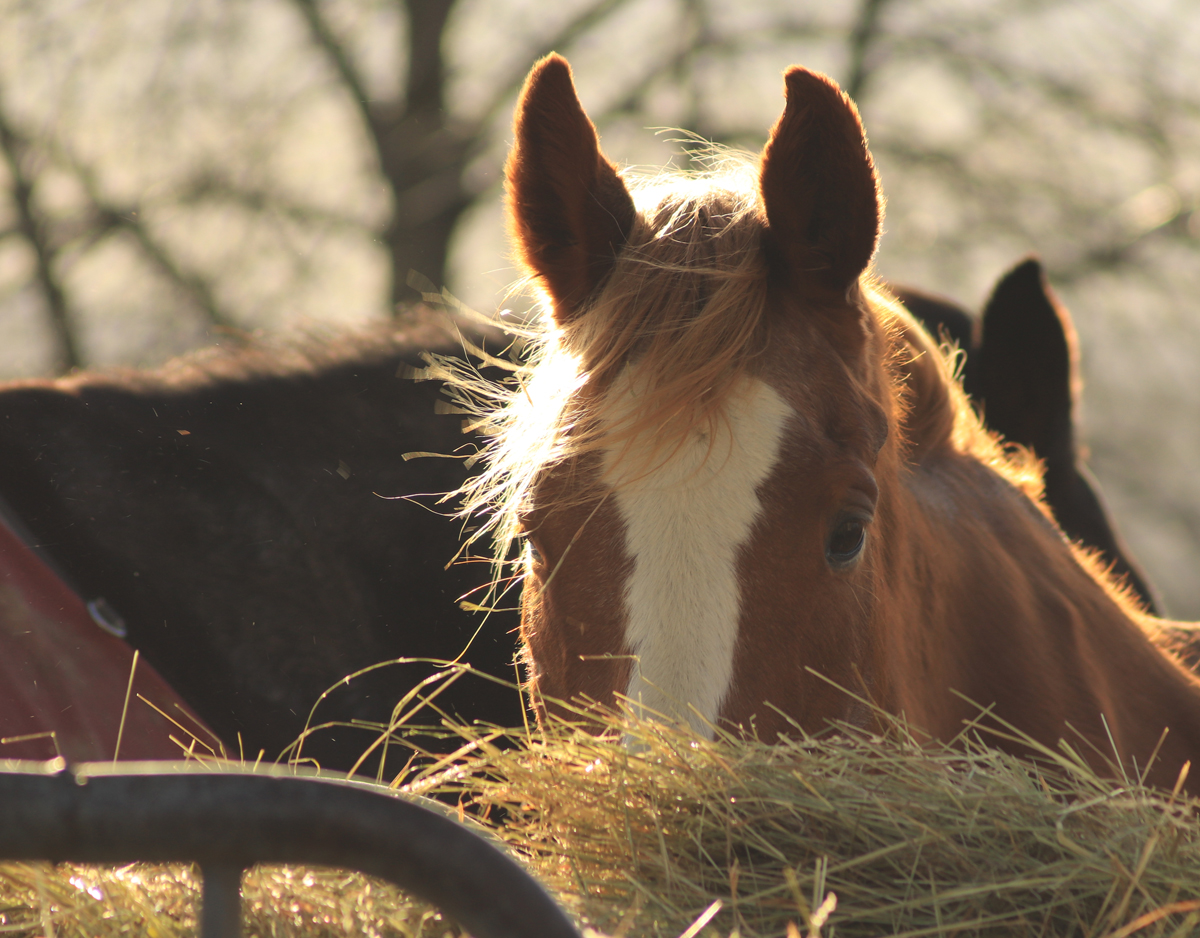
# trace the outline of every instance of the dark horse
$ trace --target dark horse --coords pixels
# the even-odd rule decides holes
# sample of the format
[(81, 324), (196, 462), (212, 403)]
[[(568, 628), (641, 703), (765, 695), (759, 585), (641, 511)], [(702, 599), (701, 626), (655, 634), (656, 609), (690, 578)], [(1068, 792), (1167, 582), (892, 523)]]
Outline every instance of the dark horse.
[(955, 302), (911, 287), (893, 285), (891, 289), (934, 337), (950, 341), (962, 351), (962, 385), (989, 427), (1008, 441), (1032, 449), (1044, 465), (1045, 500), (1067, 536), (1099, 551), (1115, 576), (1127, 582), (1150, 612), (1161, 615), (1161, 601), (1111, 521), (1096, 480), (1085, 463), (1077, 437), (1075, 413), (1082, 385), (1075, 330), (1069, 313), (1050, 288), (1042, 264), (1029, 257), (1000, 278), (977, 321)]
[[(488, 618), (459, 609), (458, 600), (488, 578), (486, 564), (445, 566), (457, 552), (460, 525), (403, 496), (450, 491), (466, 478), (461, 459), (403, 459), (411, 451), (454, 452), (464, 446), (460, 417), (435, 414), (436, 387), (398, 378), (401, 364), (418, 365), (421, 348), (448, 348), (446, 334), (426, 324), (406, 331), (389, 329), (295, 348), (262, 347), (187, 357), (153, 372), (119, 372), (10, 383), (0, 393), (0, 491), (40, 549), (85, 599), (101, 597), (127, 622), (127, 638), (221, 737), (232, 754), (274, 759), (300, 735), (321, 692), (359, 669), (399, 656), (454, 659), (468, 648), (464, 661), (515, 684), (513, 614)], [(340, 686), (316, 711), (314, 722), (387, 721), (399, 696), (437, 669), (413, 664), (383, 669)], [(523, 708), (516, 690), (464, 676), (436, 701), (450, 712), (512, 726), (522, 721)], [(371, 730), (343, 728), (313, 734), (301, 751), (329, 767), (349, 768), (377, 734)], [(430, 712), (416, 722), (437, 722)]]
[(722, 725), (763, 736), (825, 729), (831, 720), (876, 725), (868, 700), (938, 739), (955, 739), (984, 706), (1044, 747), (1068, 738), (1099, 773), (1131, 773), (1168, 788), (1200, 753), (1200, 681), (1161, 648), (1159, 625), (1090, 557), (1067, 541), (1042, 501), (1042, 471), (1024, 452), (1007, 452), (983, 426), (929, 336), (869, 274), (883, 215), (877, 176), (855, 106), (828, 78), (797, 67), (786, 72), (786, 105), (760, 158), (704, 175), (664, 174), (643, 180), (619, 173), (600, 151), (596, 131), (579, 104), (565, 59), (550, 55), (533, 69), (518, 104), (507, 174), (510, 232), (546, 314), (526, 372), (502, 409), (482, 416), (491, 438), (485, 472), (468, 482), (466, 510), (485, 513), (503, 563), (516, 543), (525, 544), (521, 632), (540, 715), (557, 700), (589, 700), (684, 721), (706, 736)]

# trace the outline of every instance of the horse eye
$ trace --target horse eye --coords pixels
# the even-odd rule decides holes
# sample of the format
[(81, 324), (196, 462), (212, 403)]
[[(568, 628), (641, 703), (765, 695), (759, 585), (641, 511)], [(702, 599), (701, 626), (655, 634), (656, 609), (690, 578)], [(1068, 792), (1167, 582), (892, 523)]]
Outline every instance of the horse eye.
[(542, 559), (541, 553), (532, 541), (527, 539), (526, 542), (526, 548), (528, 552), (528, 557), (530, 562), (536, 564), (540, 563)]
[(864, 520), (857, 518), (845, 518), (838, 523), (829, 538), (826, 549), (827, 560), (832, 567), (844, 567), (856, 561), (864, 548), (866, 532)]

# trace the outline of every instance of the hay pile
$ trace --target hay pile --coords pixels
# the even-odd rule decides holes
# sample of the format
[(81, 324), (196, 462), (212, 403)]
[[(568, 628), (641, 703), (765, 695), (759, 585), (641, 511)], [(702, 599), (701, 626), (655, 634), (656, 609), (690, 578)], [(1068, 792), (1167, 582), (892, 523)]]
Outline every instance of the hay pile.
[(569, 730), (509, 752), (491, 751), (478, 758), (462, 795), (506, 814), (504, 836), (582, 920), (612, 935), (677, 936), (719, 900), (722, 907), (701, 934), (755, 936), (821, 933), (826, 936), (1025, 934), (1067, 936), (1185, 935), (1200, 932), (1200, 827), (1192, 807), (1177, 796), (1098, 779), (1069, 752), (1043, 754), (1050, 768), (1034, 771), (1029, 764), (977, 744), (952, 748), (919, 746), (898, 726), (888, 739), (847, 728), (837, 737), (767, 745), (724, 738), (710, 743), (661, 724), (616, 722), (604, 739)]
[[(886, 738), (847, 728), (840, 735), (770, 746), (724, 738), (708, 743), (677, 728), (613, 718), (611, 731), (600, 738), (568, 727), (524, 734), (517, 749), (498, 750), (481, 730), (458, 728), (477, 745), (457, 766), (428, 768), (395, 782), (417, 792), (449, 794), (486, 819), (585, 925), (612, 936), (727, 936), (1034, 935), (1118, 938), (1200, 934), (1200, 823), (1184, 797), (1098, 779), (1068, 753), (1046, 754), (1042, 769), (981, 746), (921, 747), (898, 728)], [(141, 866), (110, 870), (11, 864), (0, 868), (0, 930), (27, 935), (194, 935), (198, 886), (187, 868)], [(268, 867), (248, 874), (246, 885), (247, 934), (440, 936), (457, 931), (429, 910), (409, 904), (392, 889), (358, 875)]]

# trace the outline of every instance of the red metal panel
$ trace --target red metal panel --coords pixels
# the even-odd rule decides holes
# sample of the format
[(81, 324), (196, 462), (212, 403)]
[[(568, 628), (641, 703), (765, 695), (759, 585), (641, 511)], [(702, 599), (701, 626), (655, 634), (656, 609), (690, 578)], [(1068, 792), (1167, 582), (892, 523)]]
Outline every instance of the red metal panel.
[(0, 742), (0, 758), (45, 759), (60, 755), (71, 761), (112, 760), (121, 731), (120, 759), (182, 759), (182, 749), (168, 737), (172, 735), (189, 745), (192, 738), (137, 697), (141, 695), (210, 745), (216, 740), (147, 661), (138, 660), (127, 710), (124, 705), (135, 653), (125, 642), (101, 629), (92, 619), (82, 601), (6, 527), (0, 522)]

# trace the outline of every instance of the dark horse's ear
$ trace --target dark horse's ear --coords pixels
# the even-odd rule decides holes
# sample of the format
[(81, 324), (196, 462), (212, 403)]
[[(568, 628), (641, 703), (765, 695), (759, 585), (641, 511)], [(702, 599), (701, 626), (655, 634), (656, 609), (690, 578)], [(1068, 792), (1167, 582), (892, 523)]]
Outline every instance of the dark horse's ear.
[(869, 264), (876, 247), (881, 218), (881, 203), (875, 170), (856, 107), (830, 78), (795, 66), (785, 73), (786, 108), (774, 127), (761, 158), (760, 191), (768, 222), (767, 246), (798, 285), (819, 285), (841, 291), (849, 287)]
[(537, 62), (527, 79), (515, 111), (513, 146), (506, 165), (507, 201), (510, 236), (521, 261), (531, 273), (539, 277), (554, 300), (555, 317), (561, 326), (577, 315), (613, 266), (615, 255), (628, 238), (635, 218), (633, 200), (613, 165), (601, 154), (597, 133), (578, 100), (567, 61), (554, 53)]
[(1079, 384), (1075, 331), (1067, 310), (1056, 299), (1038, 259), (1028, 257), (1000, 279), (984, 310), (973, 392), (984, 402), (984, 417), (988, 426), (1009, 440), (1029, 446), (1048, 463), (1074, 467), (1073, 411)]
[(1097, 482), (1084, 465), (1074, 436), (1074, 407), (1081, 390), (1076, 335), (1070, 315), (1049, 286), (1044, 269), (1036, 258), (1027, 258), (1002, 277), (986, 305), (982, 321), (982, 337), (976, 352), (975, 387), (967, 390), (983, 402), (985, 422), (1006, 439), (1032, 448), (1045, 464), (1045, 497), (1064, 532), (1073, 539), (1100, 550), (1116, 576), (1124, 578), (1153, 614), (1160, 614), (1162, 603), (1108, 516)]

